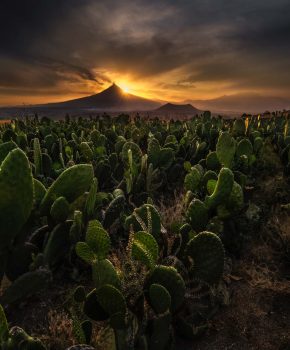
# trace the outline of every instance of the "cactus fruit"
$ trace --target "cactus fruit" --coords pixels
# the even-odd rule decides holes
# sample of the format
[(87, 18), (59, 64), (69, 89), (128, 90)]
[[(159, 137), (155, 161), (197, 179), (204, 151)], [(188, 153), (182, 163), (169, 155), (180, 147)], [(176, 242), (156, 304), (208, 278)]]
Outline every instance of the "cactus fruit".
[(140, 261), (150, 268), (154, 267), (157, 261), (158, 257), (158, 245), (154, 237), (150, 234), (146, 232), (140, 231), (136, 233), (134, 233), (134, 235), (131, 253), (133, 258)]
[(198, 199), (195, 199), (191, 201), (187, 210), (186, 215), (193, 229), (197, 232), (204, 230), (208, 222), (208, 210), (204, 203)]
[(65, 197), (68, 202), (71, 203), (85, 192), (90, 186), (93, 179), (93, 167), (88, 164), (78, 164), (67, 169), (63, 172), (61, 174), (48, 190), (46, 194), (41, 203), (41, 207), (40, 208), (43, 215), (47, 214), (51, 206), (55, 199), (61, 196)]
[(33, 181), (28, 159), (23, 151), (19, 149), (15, 149), (9, 152), (9, 153), (0, 166), (0, 247), (0, 251), (5, 249), (12, 241), (29, 218), (33, 204)]
[(121, 287), (121, 283), (118, 275), (116, 270), (112, 264), (108, 259), (102, 259), (104, 260), (95, 261), (92, 265), (92, 275), (94, 283), (94, 285), (97, 289), (107, 284), (109, 284), (113, 286), (118, 289), (122, 288)]
[(159, 284), (152, 284), (149, 289), (149, 301), (151, 306), (156, 313), (157, 314), (162, 314), (169, 310), (171, 305), (171, 297), (169, 293), (166, 288)]
[(51, 281), (52, 275), (50, 271), (45, 269), (41, 269), (25, 273), (14, 281), (4, 292), (0, 298), (0, 302), (3, 304), (10, 304), (24, 299), (24, 298), (36, 293), (46, 288)]
[(184, 300), (185, 292), (185, 284), (183, 279), (180, 275), (175, 268), (161, 265), (154, 268), (150, 273), (147, 280), (147, 285), (149, 289), (152, 284), (159, 284), (166, 288), (169, 293), (171, 297), (171, 308), (170, 308), (173, 312), (177, 310), (182, 304)]
[(218, 159), (221, 165), (225, 167), (230, 168), (232, 164), (236, 150), (236, 142), (231, 136), (228, 132), (223, 132), (219, 137), (217, 142), (216, 151)]
[(224, 264), (224, 248), (222, 243), (219, 237), (213, 233), (205, 231), (200, 233), (193, 238), (188, 242), (186, 251), (188, 256), (193, 260), (191, 271), (192, 276), (206, 282), (210, 284), (218, 283), (223, 274)]
[(58, 197), (53, 203), (50, 210), (50, 214), (55, 223), (59, 223), (63, 222), (67, 219), (69, 212), (69, 204), (66, 199), (65, 197)]
[(209, 209), (213, 209), (227, 200), (232, 190), (233, 185), (234, 181), (234, 176), (231, 170), (227, 168), (222, 168), (218, 176), (218, 180), (215, 187), (214, 191), (210, 196), (206, 196), (205, 200), (205, 204)]

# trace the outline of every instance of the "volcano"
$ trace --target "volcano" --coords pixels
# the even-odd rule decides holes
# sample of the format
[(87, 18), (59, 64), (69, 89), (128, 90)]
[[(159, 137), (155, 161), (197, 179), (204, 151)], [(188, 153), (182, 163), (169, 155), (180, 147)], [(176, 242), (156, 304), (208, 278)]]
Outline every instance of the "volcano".
[(62, 102), (58, 103), (51, 103), (44, 106), (52, 108), (71, 109), (89, 109), (105, 111), (145, 111), (154, 109), (161, 105), (154, 101), (137, 96), (126, 92), (117, 85), (114, 82), (110, 87), (106, 89), (99, 93), (89, 96), (85, 97)]

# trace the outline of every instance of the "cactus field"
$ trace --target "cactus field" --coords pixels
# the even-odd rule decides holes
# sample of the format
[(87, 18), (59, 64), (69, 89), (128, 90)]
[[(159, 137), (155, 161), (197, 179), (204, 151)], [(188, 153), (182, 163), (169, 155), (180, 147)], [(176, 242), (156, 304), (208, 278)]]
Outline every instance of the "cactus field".
[(87, 118), (67, 118), (59, 121), (35, 117), (19, 118), (0, 125), (0, 348), (4, 350), (84, 350), (103, 349), (107, 350), (230, 349), (290, 349), (290, 228), (290, 116), (274, 113), (269, 117), (249, 116), (228, 120), (205, 113), (188, 120), (163, 120), (123, 114), (113, 118), (107, 115)]

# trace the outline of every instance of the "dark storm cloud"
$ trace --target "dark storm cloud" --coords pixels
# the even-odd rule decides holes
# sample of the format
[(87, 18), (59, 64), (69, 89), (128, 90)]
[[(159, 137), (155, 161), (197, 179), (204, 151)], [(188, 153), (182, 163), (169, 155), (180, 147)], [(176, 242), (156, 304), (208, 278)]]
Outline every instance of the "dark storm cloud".
[[(274, 89), (284, 88), (290, 94), (290, 8), (290, 2), (286, 0), (235, 0), (151, 1), (141, 0), (137, 1), (57, 0), (0, 0), (0, 86), (2, 90), (14, 87), (19, 90), (31, 87), (43, 89), (57, 88), (63, 81), (71, 85), (85, 81), (90, 82), (100, 87), (105, 83), (111, 82), (107, 72), (114, 71), (131, 74), (135, 79), (162, 76), (156, 87), (178, 90), (182, 90), (186, 87), (198, 88), (198, 83), (213, 83), (226, 82), (237, 89), (258, 89), (268, 86)], [(167, 81), (165, 76), (178, 69), (179, 75), (174, 81)]]

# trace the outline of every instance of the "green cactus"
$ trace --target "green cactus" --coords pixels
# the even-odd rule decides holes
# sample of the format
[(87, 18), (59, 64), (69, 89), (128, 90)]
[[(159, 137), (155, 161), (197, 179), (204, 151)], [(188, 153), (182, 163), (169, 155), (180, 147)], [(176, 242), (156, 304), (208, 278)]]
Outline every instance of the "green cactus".
[(218, 158), (217, 153), (216, 151), (208, 153), (208, 154), (206, 158), (206, 165), (207, 169), (212, 170), (218, 170), (220, 167), (220, 163)]
[(10, 141), (8, 142), (7, 142), (0, 144), (0, 164), (2, 163), (5, 158), (6, 158), (10, 151), (11, 151), (17, 148), (17, 144), (15, 142), (11, 141)]
[(33, 181), (28, 159), (22, 150), (18, 149), (14, 149), (9, 153), (0, 166), (0, 252), (10, 245), (12, 241), (29, 218), (33, 205)]
[(134, 163), (139, 165), (141, 163), (142, 153), (142, 152), (140, 148), (136, 143), (132, 142), (127, 142), (123, 145), (122, 150), (122, 158), (125, 164), (129, 166), (129, 160), (128, 151), (131, 151), (132, 156), (132, 160)]
[(154, 268), (150, 273), (147, 280), (147, 285), (149, 289), (152, 284), (159, 284), (166, 288), (169, 293), (171, 297), (171, 308), (170, 308), (173, 312), (177, 310), (182, 304), (184, 300), (185, 290), (185, 283), (183, 279), (180, 275), (175, 268), (161, 265)]
[(193, 229), (197, 232), (204, 230), (208, 222), (209, 217), (208, 214), (208, 210), (204, 203), (198, 199), (194, 199), (190, 203), (186, 213), (187, 218), (189, 221)]
[(220, 171), (216, 185), (214, 191), (210, 196), (206, 196), (205, 200), (205, 204), (209, 209), (213, 209), (219, 205), (225, 202), (230, 194), (231, 193), (234, 181), (234, 176), (231, 170), (227, 168), (222, 168)]
[(166, 288), (159, 284), (152, 284), (149, 289), (149, 301), (151, 306), (156, 313), (157, 314), (163, 314), (170, 309), (171, 303), (171, 297), (169, 293)]
[(236, 151), (236, 156), (239, 157), (243, 155), (246, 155), (249, 159), (253, 152), (253, 147), (249, 139), (243, 139), (238, 143)]
[(42, 169), (42, 155), (41, 150), (40, 143), (38, 138), (35, 138), (33, 144), (34, 162), (35, 168), (35, 172), (36, 176), (42, 174), (43, 170)]
[(109, 284), (113, 286), (118, 289), (122, 288), (121, 287), (121, 282), (116, 270), (111, 262), (107, 259), (97, 261), (93, 262), (92, 267), (92, 274), (94, 285), (97, 289), (107, 284)]
[(186, 191), (188, 191), (195, 192), (199, 187), (202, 176), (199, 170), (195, 167), (193, 167), (190, 172), (185, 176), (184, 183), (184, 187)]
[(40, 204), (46, 193), (46, 189), (44, 185), (41, 182), (34, 178), (33, 180), (34, 194), (34, 207), (38, 208)]
[(69, 204), (66, 199), (65, 197), (58, 197), (53, 203), (50, 210), (50, 214), (55, 223), (59, 223), (63, 222), (67, 219), (69, 212)]
[(34, 271), (25, 273), (14, 281), (4, 292), (0, 298), (0, 303), (4, 305), (7, 304), (11, 304), (17, 302), (46, 288), (52, 279), (52, 275), (50, 271), (45, 269), (40, 269)]
[(88, 224), (86, 235), (86, 242), (78, 242), (76, 246), (76, 251), (79, 257), (85, 261), (90, 264), (97, 260), (101, 260), (106, 258), (109, 252), (111, 245), (109, 234), (103, 229), (101, 223), (96, 220), (91, 220)]
[(233, 128), (232, 130), (233, 136), (237, 137), (240, 136), (244, 136), (246, 133), (246, 128), (245, 121), (242, 119), (236, 119), (233, 124)]
[(152, 334), (150, 338), (149, 347), (150, 350), (165, 350), (170, 348), (171, 338), (171, 325), (172, 317), (169, 311), (164, 314), (158, 316), (152, 320), (152, 330), (153, 328)]
[(161, 148), (159, 143), (157, 139), (151, 137), (148, 143), (148, 164), (152, 164), (154, 169), (158, 167), (161, 168), (167, 169), (171, 166), (174, 159), (174, 153), (172, 149), (170, 148)]
[(81, 142), (80, 147), (79, 145), (80, 149), (80, 152), (84, 159), (88, 162), (92, 161), (93, 157), (93, 152), (88, 143), (86, 142)]
[(63, 260), (66, 254), (68, 253), (69, 249), (70, 230), (72, 222), (70, 221), (66, 221), (55, 226), (51, 233), (50, 233), (46, 244), (43, 252), (44, 258), (44, 263), (51, 267), (55, 267), (59, 262)]
[(228, 132), (224, 132), (219, 136), (216, 148), (217, 157), (221, 165), (225, 167), (230, 168), (232, 164), (236, 150), (236, 141), (232, 138)]
[(105, 228), (108, 228), (112, 226), (116, 221), (116, 220), (120, 218), (120, 216), (124, 209), (125, 203), (125, 198), (123, 195), (119, 195), (111, 201), (108, 207), (105, 211), (105, 214), (103, 224)]
[(158, 245), (155, 239), (155, 238), (150, 234), (146, 232), (140, 231), (135, 233), (134, 234), (133, 242), (132, 244), (131, 253), (133, 258), (140, 261), (146, 265), (147, 267), (152, 268), (155, 266), (158, 258)]
[(160, 216), (157, 210), (153, 205), (149, 204), (145, 204), (140, 207), (134, 210), (131, 216), (127, 217), (125, 223), (125, 227), (129, 230), (132, 225), (134, 232), (143, 231), (147, 232), (153, 235), (154, 238), (158, 241), (160, 240), (161, 230), (161, 221)]
[(95, 178), (94, 178), (92, 183), (87, 197), (85, 206), (84, 211), (86, 218), (89, 219), (93, 218), (95, 209), (96, 200), (98, 185), (98, 180)]
[(210, 284), (218, 283), (223, 274), (224, 264), (224, 250), (223, 245), (219, 237), (213, 233), (205, 231), (200, 233), (193, 238), (189, 241), (186, 249), (187, 255), (193, 260), (191, 271), (192, 276), (206, 282)]
[(47, 214), (54, 200), (61, 196), (65, 197), (68, 202), (71, 203), (85, 192), (90, 186), (94, 176), (93, 171), (93, 167), (88, 164), (78, 164), (67, 169), (63, 172), (61, 174), (48, 190), (46, 194), (41, 203), (40, 210), (41, 208), (41, 214), (43, 215)]

